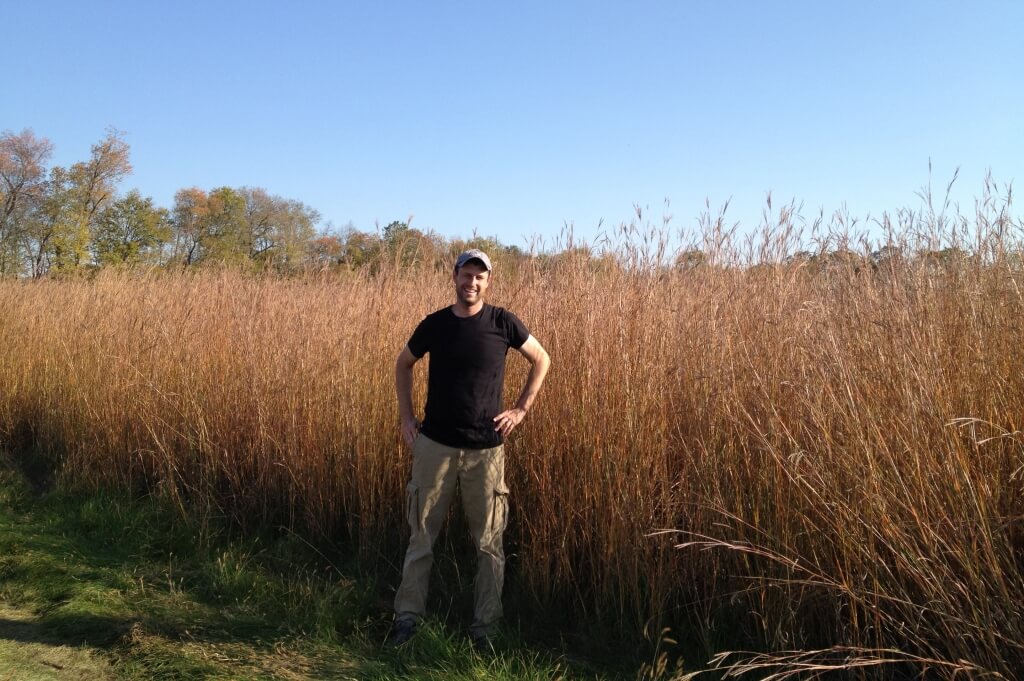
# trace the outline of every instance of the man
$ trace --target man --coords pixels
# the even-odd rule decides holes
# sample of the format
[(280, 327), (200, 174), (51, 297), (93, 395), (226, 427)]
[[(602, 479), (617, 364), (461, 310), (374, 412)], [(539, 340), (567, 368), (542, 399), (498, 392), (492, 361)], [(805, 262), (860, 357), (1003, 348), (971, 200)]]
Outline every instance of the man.
[[(477, 552), (474, 621), (469, 632), (477, 648), (487, 648), (493, 626), (502, 614), (501, 594), (504, 574), (502, 535), (506, 525), (508, 492), (504, 479), (504, 439), (522, 422), (538, 394), (550, 364), (549, 355), (516, 316), (506, 310), (483, 302), (492, 274), (492, 263), (484, 252), (473, 248), (457, 257), (452, 279), (455, 287), (456, 303), (428, 315), (417, 327), (396, 361), (396, 384), (403, 441), (413, 447), (412, 474), (407, 490), (408, 521), (412, 531), (403, 567), (402, 582), (395, 597), (395, 622), (388, 642), (397, 646), (411, 638), (424, 615), (432, 560), (432, 548), (459, 482), (464, 510)], [(526, 383), (513, 409), (501, 410), (506, 353), (510, 347), (519, 351), (531, 364)], [(412, 397), (413, 365), (428, 352), (430, 356), (425, 419), (421, 425), (415, 417)]]

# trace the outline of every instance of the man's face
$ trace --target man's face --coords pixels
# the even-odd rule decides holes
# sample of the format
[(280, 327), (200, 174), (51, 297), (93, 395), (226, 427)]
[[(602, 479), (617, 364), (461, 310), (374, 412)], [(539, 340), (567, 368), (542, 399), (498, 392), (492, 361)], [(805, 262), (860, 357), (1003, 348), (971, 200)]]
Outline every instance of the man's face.
[(458, 301), (470, 307), (482, 299), (490, 281), (490, 274), (485, 267), (476, 263), (467, 263), (460, 268), (453, 275)]

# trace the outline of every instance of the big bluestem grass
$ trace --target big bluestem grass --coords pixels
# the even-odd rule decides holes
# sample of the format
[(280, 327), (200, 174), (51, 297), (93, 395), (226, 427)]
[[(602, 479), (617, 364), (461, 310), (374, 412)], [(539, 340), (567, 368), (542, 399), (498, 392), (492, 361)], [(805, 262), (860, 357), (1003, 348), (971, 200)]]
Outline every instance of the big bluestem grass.
[[(705, 215), (690, 236), (643, 224), (643, 214), (605, 241), (611, 255), (574, 247), (556, 256), (536, 256), (495, 275), (491, 301), (514, 310), (551, 354), (554, 364), (537, 405), (508, 443), (508, 474), (516, 510), (508, 541), (515, 546), (514, 587), (544, 607), (617, 624), (633, 632), (670, 626), (705, 658), (738, 648), (757, 652), (715, 658), (729, 669), (778, 673), (893, 670), (1013, 678), (1024, 672), (1024, 416), (1024, 303), (1019, 221), (1011, 218), (1009, 197), (986, 192), (970, 216), (934, 210), (902, 211), (876, 221), (870, 247), (843, 215), (805, 225), (792, 204), (766, 216), (761, 232), (742, 239), (720, 215)], [(345, 537), (370, 556), (401, 551), (409, 452), (399, 441), (393, 361), (422, 316), (453, 301), (450, 272), (381, 266), (375, 271), (264, 279), (228, 271), (175, 274), (102, 273), (90, 281), (0, 282), (0, 428), (9, 438), (48, 454), (75, 484), (134, 486), (169, 496), (192, 513), (228, 514), (244, 525), (286, 524), (314, 541)], [(514, 401), (528, 366), (512, 353), (505, 400)], [(423, 405), (426, 361), (416, 369), (416, 401)]]

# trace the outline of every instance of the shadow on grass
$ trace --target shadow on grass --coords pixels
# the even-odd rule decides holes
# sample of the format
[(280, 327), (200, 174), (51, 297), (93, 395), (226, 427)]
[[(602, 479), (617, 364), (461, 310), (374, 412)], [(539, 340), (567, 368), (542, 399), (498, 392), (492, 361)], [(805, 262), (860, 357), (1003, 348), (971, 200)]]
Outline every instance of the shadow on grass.
[(0, 639), (27, 644), (42, 644), (54, 646), (85, 646), (101, 648), (108, 648), (121, 642), (132, 626), (131, 619), (97, 616), (77, 615), (72, 617), (19, 619), (21, 618), (0, 617)]

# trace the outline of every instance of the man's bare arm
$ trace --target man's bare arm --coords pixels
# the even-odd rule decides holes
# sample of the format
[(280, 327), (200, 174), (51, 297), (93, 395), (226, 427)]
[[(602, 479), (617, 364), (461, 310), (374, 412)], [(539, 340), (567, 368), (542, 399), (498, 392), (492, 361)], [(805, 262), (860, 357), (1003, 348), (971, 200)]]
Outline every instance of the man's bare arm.
[(518, 350), (531, 364), (525, 385), (514, 408), (505, 411), (494, 417), (495, 427), (503, 436), (507, 436), (523, 419), (531, 407), (543, 383), (550, 365), (550, 358), (548, 354), (538, 341), (531, 335), (527, 340)]
[(407, 445), (412, 446), (419, 429), (419, 424), (415, 416), (412, 393), (413, 379), (413, 366), (419, 359), (405, 346), (396, 361), (395, 378), (400, 420), (400, 427), (402, 436)]

